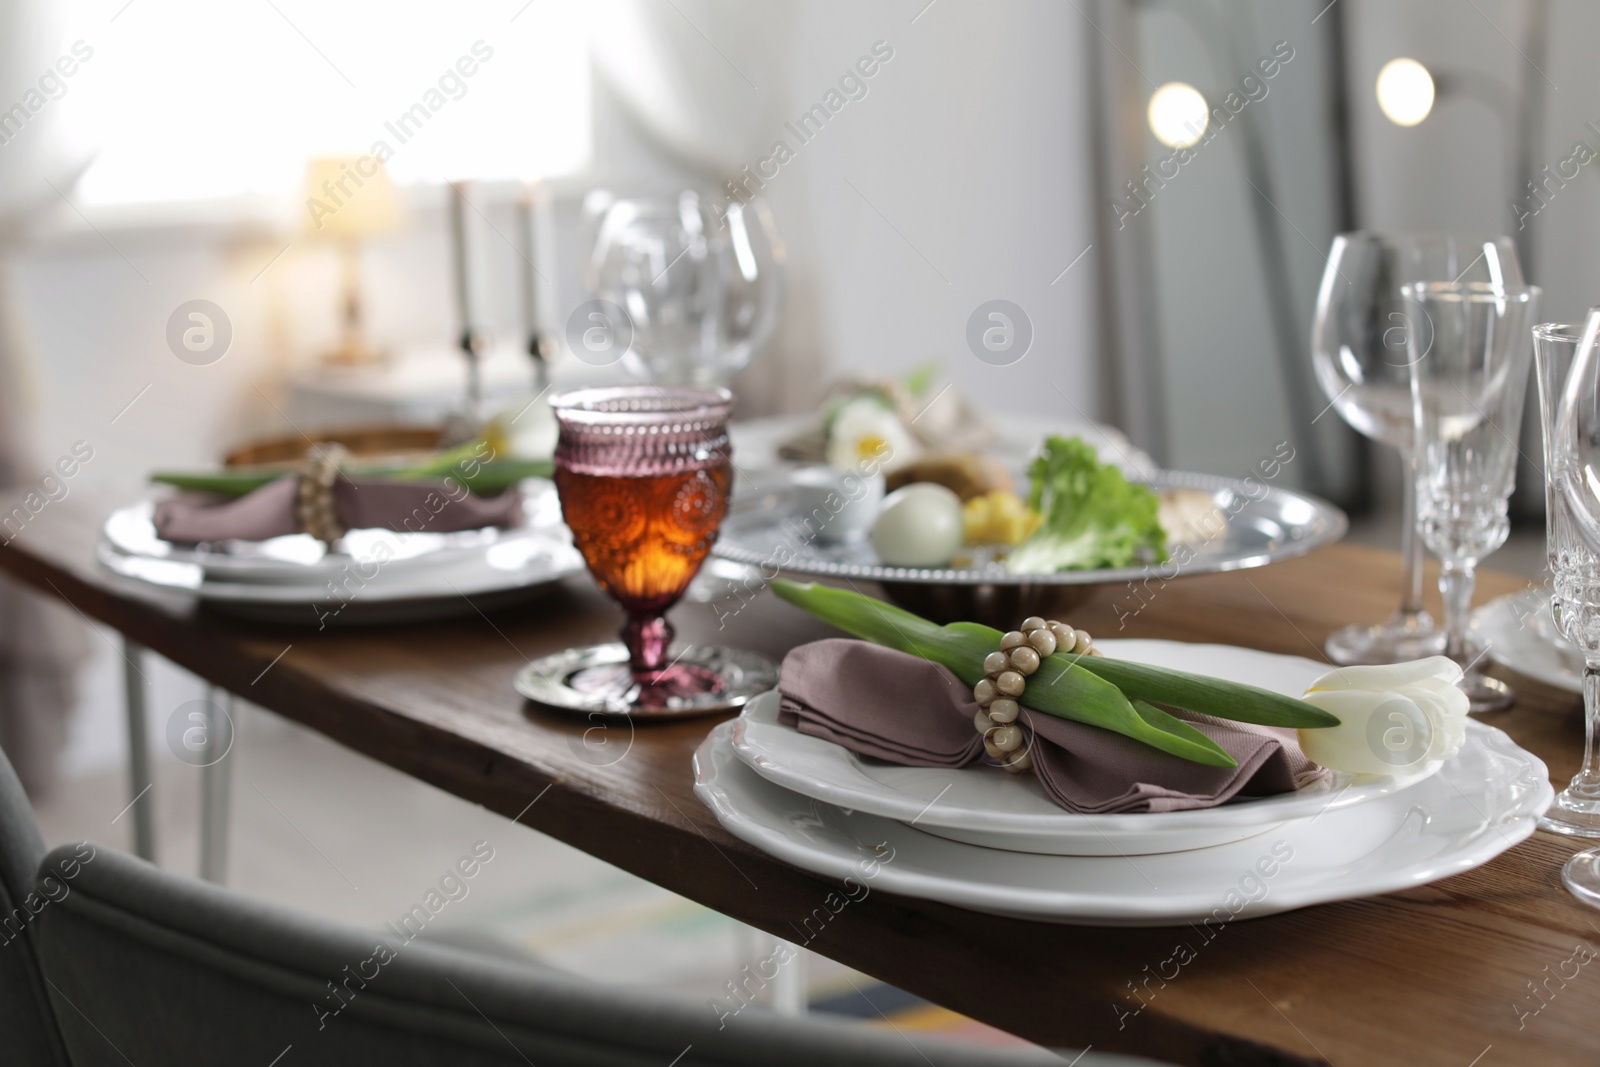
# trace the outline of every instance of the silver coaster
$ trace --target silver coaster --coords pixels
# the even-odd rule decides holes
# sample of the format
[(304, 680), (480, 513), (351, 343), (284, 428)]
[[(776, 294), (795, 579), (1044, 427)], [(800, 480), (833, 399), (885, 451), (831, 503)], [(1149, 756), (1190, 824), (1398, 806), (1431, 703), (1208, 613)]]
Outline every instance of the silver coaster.
[[(514, 685), (517, 692), (533, 702), (559, 710), (627, 716), (633, 718), (666, 718), (707, 714), (740, 709), (753, 697), (778, 685), (778, 667), (770, 658), (753, 651), (715, 646), (674, 644), (669, 651), (669, 665), (697, 674), (714, 676), (720, 683), (715, 692), (641, 696), (641, 687), (626, 678), (627, 648), (619, 642), (571, 649), (535, 660), (516, 674)], [(597, 668), (613, 668), (618, 684), (593, 688), (574, 688), (574, 677)], [(592, 684), (606, 679), (593, 673), (586, 676)]]

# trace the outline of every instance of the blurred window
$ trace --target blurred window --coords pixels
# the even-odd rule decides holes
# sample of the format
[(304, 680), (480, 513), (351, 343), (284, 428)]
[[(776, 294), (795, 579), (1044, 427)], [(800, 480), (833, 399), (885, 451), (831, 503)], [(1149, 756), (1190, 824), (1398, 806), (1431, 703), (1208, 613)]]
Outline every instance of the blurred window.
[(400, 183), (459, 178), (510, 178), (565, 174), (587, 165), (591, 139), (587, 4), (543, 0), (469, 3), (288, 0), (230, 3), (201, 0), (133, 0), (109, 21), (84, 25), (74, 35), (94, 51), (69, 81), (60, 107), (68, 138), (96, 155), (78, 190), (88, 203), (109, 204), (293, 194), (298, 189), (308, 157), (386, 152), (391, 176)]

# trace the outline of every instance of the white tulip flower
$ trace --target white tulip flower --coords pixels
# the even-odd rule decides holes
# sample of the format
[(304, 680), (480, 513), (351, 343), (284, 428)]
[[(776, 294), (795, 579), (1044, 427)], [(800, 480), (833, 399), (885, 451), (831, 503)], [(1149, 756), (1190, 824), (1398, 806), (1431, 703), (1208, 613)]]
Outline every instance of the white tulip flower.
[(1448, 658), (1438, 656), (1399, 664), (1343, 667), (1331, 671), (1314, 681), (1302, 699), (1340, 718), (1340, 726), (1298, 731), (1301, 747), (1307, 757), (1332, 770), (1374, 775), (1398, 775), (1420, 770), (1427, 762), (1452, 758), (1464, 743), (1469, 701), (1457, 684), (1463, 675), (1459, 666)]

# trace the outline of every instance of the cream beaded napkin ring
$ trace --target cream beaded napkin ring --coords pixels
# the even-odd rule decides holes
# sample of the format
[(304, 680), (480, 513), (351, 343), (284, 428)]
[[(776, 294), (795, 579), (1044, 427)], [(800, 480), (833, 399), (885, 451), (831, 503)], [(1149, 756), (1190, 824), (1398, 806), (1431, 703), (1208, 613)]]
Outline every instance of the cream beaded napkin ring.
[(982, 737), (986, 754), (1001, 761), (1001, 766), (1010, 773), (1021, 773), (1032, 768), (1031, 756), (1023, 746), (1025, 737), (1021, 726), (1016, 723), (1028, 677), (1037, 671), (1044, 658), (1057, 652), (1100, 655), (1088, 633), (1055, 620), (1027, 617), (1019, 629), (1003, 635), (999, 651), (991, 653), (984, 660), (985, 678), (976, 683), (972, 692), (981, 709), (975, 714), (974, 725)]
[(336, 443), (324, 442), (308, 449), (296, 490), (296, 517), (301, 529), (331, 547), (346, 531), (339, 521), (333, 493), (334, 484), (339, 476), (341, 463), (348, 457), (347, 449)]

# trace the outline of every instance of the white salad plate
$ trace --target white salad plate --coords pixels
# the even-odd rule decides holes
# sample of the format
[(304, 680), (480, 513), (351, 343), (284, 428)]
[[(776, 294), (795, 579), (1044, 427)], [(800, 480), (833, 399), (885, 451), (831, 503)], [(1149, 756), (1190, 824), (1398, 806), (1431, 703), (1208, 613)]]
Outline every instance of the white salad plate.
[(1472, 625), (1476, 640), (1482, 644), (1491, 658), (1504, 666), (1550, 686), (1581, 695), (1584, 663), (1581, 652), (1557, 631), (1550, 609), (1550, 590), (1541, 586), (1498, 598), (1474, 612)]
[[(1066, 812), (1048, 798), (1034, 775), (1007, 775), (981, 764), (955, 769), (899, 766), (859, 755), (835, 743), (778, 724), (778, 693), (758, 696), (735, 722), (731, 741), (736, 755), (764, 778), (797, 793), (855, 811), (911, 823), (930, 834), (997, 849), (1071, 856), (1143, 855), (1206, 848), (1263, 834), (1289, 821), (1364, 804), (1411, 787), (1440, 770), (1438, 760), (1403, 777), (1337, 774), (1292, 793), (1240, 800), (1213, 808), (1165, 813), (1084, 815)], [(1111, 640), (1097, 643), (1110, 656), (1245, 683), (1296, 697), (1331, 667), (1310, 660), (1239, 647), (1154, 640)]]
[(562, 528), (559, 502), (552, 482), (533, 478), (522, 486), (524, 523), (512, 529), (489, 528), (442, 533), (363, 529), (348, 531), (335, 553), (309, 534), (299, 533), (255, 541), (237, 539), (188, 546), (162, 540), (152, 520), (156, 502), (147, 500), (114, 511), (104, 523), (103, 542), (125, 557), (195, 565), (211, 580), (238, 583), (283, 583), (304, 585), (342, 579), (351, 565), (367, 566), (376, 561), (397, 572), (459, 563), (482, 555), (485, 549), (504, 540), (522, 538), (528, 533)]
[(828, 878), (850, 878), (882, 891), (1011, 917), (1098, 926), (1217, 925), (1317, 904), (1377, 895), (1427, 883), (1479, 866), (1528, 837), (1554, 796), (1544, 764), (1496, 729), (1472, 722), (1463, 749), (1435, 775), (1411, 787), (1367, 803), (1292, 822), (1255, 838), (1203, 849), (1146, 856), (1063, 857), (997, 850), (936, 837), (906, 823), (846, 810), (783, 788), (753, 772), (732, 750), (732, 723), (720, 724), (704, 741), (694, 757), (697, 795), (732, 835), (797, 867)]
[[(524, 600), (554, 582), (584, 570), (584, 564), (556, 510), (553, 522), (533, 494), (524, 525), (513, 529), (429, 535), (377, 530), (354, 530), (339, 542), (340, 552), (327, 552), (307, 534), (254, 543), (232, 542), (217, 546), (177, 546), (155, 537), (148, 502), (113, 513), (96, 554), (104, 568), (133, 583), (193, 594), (218, 610), (245, 618), (317, 627), (404, 623), (471, 614)], [(249, 552), (250, 545), (263, 549), (273, 546), (273, 555)]]

